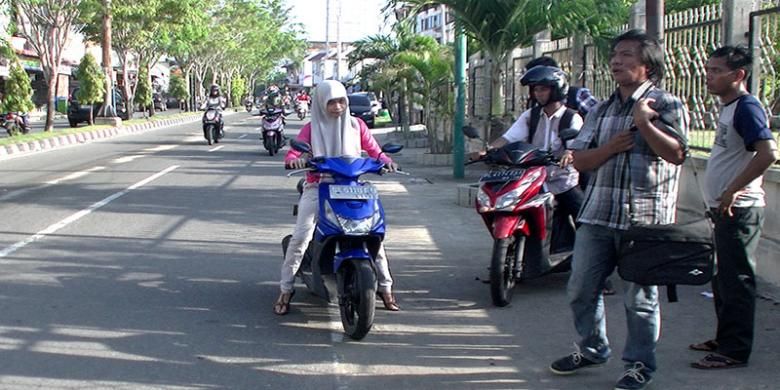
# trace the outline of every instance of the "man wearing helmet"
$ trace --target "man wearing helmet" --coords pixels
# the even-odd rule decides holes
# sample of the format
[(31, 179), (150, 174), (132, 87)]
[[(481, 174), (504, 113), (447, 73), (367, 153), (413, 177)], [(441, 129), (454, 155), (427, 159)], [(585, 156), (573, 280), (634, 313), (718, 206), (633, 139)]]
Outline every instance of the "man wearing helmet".
[[(567, 97), (568, 85), (565, 74), (560, 68), (539, 65), (526, 72), (521, 79), (521, 85), (529, 85), (533, 97), (539, 104), (533, 108), (526, 110), (503, 135), (489, 144), (489, 148), (499, 148), (507, 144), (520, 141), (530, 143), (543, 150), (550, 150), (561, 160), (558, 167), (547, 167), (548, 173), (546, 184), (549, 190), (555, 195), (559, 207), (567, 214), (576, 217), (584, 198), (583, 192), (578, 186), (579, 175), (572, 165), (572, 154), (559, 136), (559, 131), (568, 128), (579, 129), (584, 122), (577, 112), (566, 107), (563, 102)], [(485, 154), (485, 150), (470, 154), (470, 159), (476, 159)]]

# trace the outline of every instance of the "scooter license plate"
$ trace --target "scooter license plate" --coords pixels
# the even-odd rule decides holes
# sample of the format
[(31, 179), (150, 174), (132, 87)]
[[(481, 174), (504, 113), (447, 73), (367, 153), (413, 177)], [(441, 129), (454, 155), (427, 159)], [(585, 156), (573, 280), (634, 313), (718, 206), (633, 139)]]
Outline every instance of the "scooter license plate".
[(480, 178), (480, 182), (503, 182), (517, 179), (522, 175), (524, 171), (520, 170), (504, 170), (500, 171), (491, 171), (484, 175)]
[(357, 186), (335, 185), (329, 185), (329, 194), (331, 199), (376, 199), (378, 195), (376, 188), (370, 185)]

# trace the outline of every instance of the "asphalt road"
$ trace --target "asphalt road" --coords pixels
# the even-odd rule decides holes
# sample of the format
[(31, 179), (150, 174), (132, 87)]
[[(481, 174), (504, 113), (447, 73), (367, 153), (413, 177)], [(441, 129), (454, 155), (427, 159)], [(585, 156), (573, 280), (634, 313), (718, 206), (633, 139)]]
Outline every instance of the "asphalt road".
[[(622, 370), (619, 355), (626, 334), (620, 296), (607, 298), (609, 330), (616, 356), (603, 369), (563, 378), (548, 373), (550, 361), (570, 352), (574, 332), (565, 296), (566, 274), (552, 275), (520, 285), (511, 307), (493, 308), (486, 285), (477, 279), (486, 274), (491, 242), (474, 210), (454, 205), (455, 182), (448, 178), (448, 170), (413, 166), (411, 150), (398, 158), (413, 175), (376, 178), (386, 208), (389, 230), (386, 242), (402, 311), (394, 314), (378, 308), (375, 328), (360, 343), (343, 339), (337, 306), (328, 306), (299, 287), (289, 316), (275, 317), (270, 308), (277, 295), (282, 237), (292, 229), (291, 205), (296, 201), (295, 178), (285, 178), (280, 156), (269, 157), (258, 139), (259, 118), (240, 113), (227, 116), (227, 137), (219, 145), (207, 146), (198, 122), (0, 161), (0, 389), (444, 389), (611, 389)], [(687, 343), (710, 337), (713, 320), (711, 301), (699, 294), (707, 287), (681, 288), (679, 304), (663, 304), (664, 330), (659, 349), (659, 369), (655, 389), (776, 389), (780, 309), (772, 301), (760, 300), (755, 357), (747, 369), (703, 374), (686, 365), (702, 355), (686, 350)], [(302, 123), (289, 119), (288, 135), (294, 135)]]

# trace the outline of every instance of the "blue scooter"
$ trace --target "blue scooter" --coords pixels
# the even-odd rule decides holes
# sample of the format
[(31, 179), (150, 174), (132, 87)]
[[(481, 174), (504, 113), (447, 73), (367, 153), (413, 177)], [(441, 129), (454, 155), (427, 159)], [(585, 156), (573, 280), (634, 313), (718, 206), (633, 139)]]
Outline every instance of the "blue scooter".
[[(334, 157), (314, 157), (309, 162), (310, 168), (293, 172), (287, 176), (304, 171), (312, 171), (329, 175), (333, 178), (332, 182), (319, 183), (319, 211), (314, 236), (305, 253), (298, 274), (312, 293), (330, 302), (338, 302), (342, 324), (345, 332), (352, 339), (359, 340), (365, 337), (373, 325), (377, 285), (376, 268), (374, 262), (385, 233), (385, 220), (384, 211), (376, 189), (371, 183), (358, 181), (360, 176), (368, 173), (381, 174), (385, 172), (385, 164), (379, 160), (371, 158)], [(311, 145), (292, 139), (291, 146), (296, 150), (311, 154)], [(398, 153), (404, 146), (389, 144), (382, 146), (383, 153)], [(286, 252), (291, 235), (282, 240), (283, 251)]]

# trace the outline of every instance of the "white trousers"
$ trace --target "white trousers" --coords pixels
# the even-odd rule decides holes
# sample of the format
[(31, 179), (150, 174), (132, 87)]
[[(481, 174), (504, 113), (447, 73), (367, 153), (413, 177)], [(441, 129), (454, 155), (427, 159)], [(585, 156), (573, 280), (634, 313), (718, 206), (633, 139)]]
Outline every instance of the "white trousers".
[[(307, 184), (299, 201), (297, 220), (286, 254), (281, 270), (280, 290), (284, 293), (292, 292), (294, 288), (295, 276), (300, 266), (306, 249), (313, 236), (316, 224), (316, 219), (318, 212), (318, 185)], [(377, 274), (379, 292), (391, 292), (393, 280), (390, 273), (384, 245), (380, 244), (375, 263)]]

